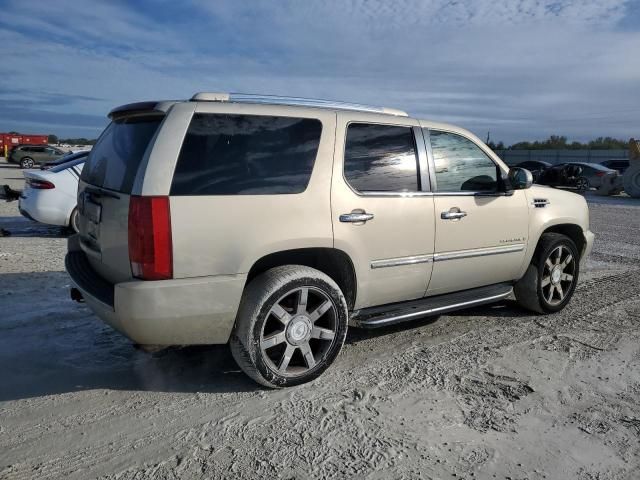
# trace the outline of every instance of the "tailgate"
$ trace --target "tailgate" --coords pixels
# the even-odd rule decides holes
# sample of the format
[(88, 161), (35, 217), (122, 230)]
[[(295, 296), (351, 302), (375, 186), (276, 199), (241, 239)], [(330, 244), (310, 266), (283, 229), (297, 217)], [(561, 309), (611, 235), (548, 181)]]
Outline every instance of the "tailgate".
[(105, 130), (92, 150), (84, 167), (79, 185), (78, 200), (80, 243), (92, 266), (100, 276), (113, 283), (123, 282), (133, 277), (129, 261), (128, 242), (128, 221), (129, 201), (138, 171), (150, 143), (162, 120), (163, 115), (153, 114), (120, 118), (112, 122)]

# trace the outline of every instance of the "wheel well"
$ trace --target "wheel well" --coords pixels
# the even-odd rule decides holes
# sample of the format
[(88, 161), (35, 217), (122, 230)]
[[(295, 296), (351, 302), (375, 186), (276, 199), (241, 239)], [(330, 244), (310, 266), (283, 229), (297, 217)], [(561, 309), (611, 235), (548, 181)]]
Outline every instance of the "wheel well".
[(575, 243), (579, 253), (581, 257), (585, 247), (586, 241), (581, 227), (577, 225), (573, 224), (561, 224), (552, 226), (546, 229), (543, 233), (557, 233), (562, 234), (570, 238)]
[(348, 308), (351, 310), (355, 304), (356, 292), (356, 276), (353, 264), (349, 256), (341, 250), (330, 248), (307, 248), (303, 249), (296, 249), (277, 252), (267, 255), (255, 262), (248, 273), (247, 284), (258, 275), (274, 267), (285, 265), (302, 265), (314, 268), (326, 274), (336, 282), (344, 294)]

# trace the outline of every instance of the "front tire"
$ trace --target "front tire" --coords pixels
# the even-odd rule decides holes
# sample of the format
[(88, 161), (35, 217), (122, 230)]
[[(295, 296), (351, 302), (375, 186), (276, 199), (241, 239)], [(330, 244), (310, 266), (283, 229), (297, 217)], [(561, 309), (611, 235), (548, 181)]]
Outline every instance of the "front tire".
[(306, 266), (288, 265), (271, 269), (252, 280), (245, 289), (238, 312), (235, 328), (230, 341), (233, 357), (244, 372), (259, 384), (273, 388), (288, 387), (308, 382), (318, 377), (331, 365), (342, 348), (347, 332), (348, 313), (346, 301), (338, 285), (324, 273)]
[(541, 237), (531, 262), (523, 278), (516, 283), (514, 291), (518, 303), (525, 308), (543, 314), (556, 312), (562, 310), (569, 302), (574, 292), (579, 276), (579, 254), (575, 243), (567, 236), (556, 233), (545, 233)]
[(34, 168), (35, 164), (34, 160), (29, 157), (25, 157), (20, 160), (20, 168), (23, 169), (29, 169)]

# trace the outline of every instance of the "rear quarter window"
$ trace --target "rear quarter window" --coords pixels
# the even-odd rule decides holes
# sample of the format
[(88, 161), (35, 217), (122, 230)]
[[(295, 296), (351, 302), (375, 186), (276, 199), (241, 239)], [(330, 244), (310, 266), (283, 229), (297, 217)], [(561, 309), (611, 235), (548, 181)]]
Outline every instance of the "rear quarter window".
[(171, 187), (171, 195), (236, 195), (295, 194), (303, 192), (307, 186), (311, 176), (321, 137), (322, 125), (318, 119), (266, 116), (219, 114), (195, 114), (189, 127), (178, 159)]
[(164, 116), (153, 116), (131, 117), (115, 120), (106, 128), (89, 154), (80, 179), (92, 185), (124, 193), (131, 193), (135, 178), (142, 159), (147, 148)]

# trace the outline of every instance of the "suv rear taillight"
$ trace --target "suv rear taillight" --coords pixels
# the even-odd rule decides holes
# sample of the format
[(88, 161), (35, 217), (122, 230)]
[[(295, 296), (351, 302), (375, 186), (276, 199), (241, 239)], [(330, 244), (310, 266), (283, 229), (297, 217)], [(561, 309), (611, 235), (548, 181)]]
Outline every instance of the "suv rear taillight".
[(173, 278), (172, 263), (172, 237), (170, 217), (169, 197), (161, 196), (131, 196), (129, 205), (128, 228), (128, 240), (129, 256), (132, 272), (135, 277), (146, 280), (158, 280), (169, 279)]
[(29, 178), (26, 183), (30, 187), (34, 189), (54, 189), (55, 185), (51, 182), (44, 180), (38, 180)]

